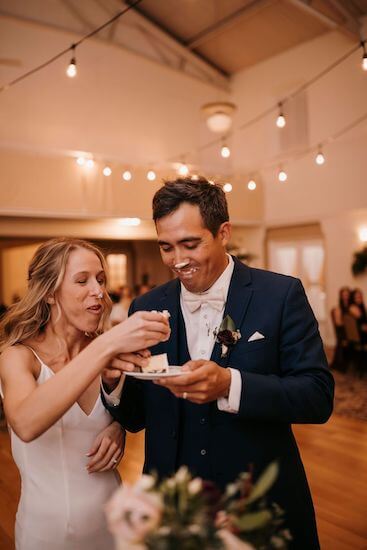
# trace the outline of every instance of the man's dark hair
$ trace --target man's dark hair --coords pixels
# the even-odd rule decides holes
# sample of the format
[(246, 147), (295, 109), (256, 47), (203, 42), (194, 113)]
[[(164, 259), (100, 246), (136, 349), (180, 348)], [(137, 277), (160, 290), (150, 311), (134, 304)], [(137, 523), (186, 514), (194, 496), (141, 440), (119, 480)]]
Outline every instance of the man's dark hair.
[(153, 218), (154, 222), (178, 209), (182, 203), (187, 203), (199, 206), (200, 212), (204, 225), (215, 237), (221, 224), (229, 220), (227, 201), (223, 189), (218, 185), (209, 183), (205, 178), (201, 177), (195, 181), (190, 178), (178, 178), (174, 180), (168, 181), (156, 192), (153, 198)]

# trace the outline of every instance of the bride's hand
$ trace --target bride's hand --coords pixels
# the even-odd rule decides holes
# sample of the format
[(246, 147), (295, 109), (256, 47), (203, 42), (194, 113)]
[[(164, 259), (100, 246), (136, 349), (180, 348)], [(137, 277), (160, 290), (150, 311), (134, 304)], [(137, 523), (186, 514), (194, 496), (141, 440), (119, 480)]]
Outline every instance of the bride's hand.
[(170, 335), (170, 328), (168, 320), (162, 313), (151, 311), (140, 311), (135, 313), (111, 329), (103, 335), (108, 341), (116, 354), (135, 352), (139, 350), (148, 348), (168, 339)]
[(124, 371), (132, 371), (137, 367), (143, 367), (147, 365), (149, 358), (151, 354), (149, 350), (145, 349), (146, 350), (141, 350), (135, 353), (130, 353), (120, 354), (114, 358), (108, 366), (102, 371), (102, 378), (105, 389), (112, 391), (117, 385)]
[(86, 468), (89, 473), (102, 472), (116, 468), (124, 454), (126, 432), (125, 431), (118, 422), (114, 421), (97, 435), (90, 449), (87, 454), (88, 457), (92, 457), (88, 462)]

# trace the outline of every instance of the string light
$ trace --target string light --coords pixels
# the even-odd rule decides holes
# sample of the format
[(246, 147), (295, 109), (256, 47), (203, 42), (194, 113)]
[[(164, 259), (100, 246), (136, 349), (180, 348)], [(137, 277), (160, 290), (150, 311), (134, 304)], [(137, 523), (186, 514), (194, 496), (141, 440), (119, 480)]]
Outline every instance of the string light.
[(361, 40), (360, 45), (362, 48), (363, 53), (362, 58), (362, 69), (365, 71), (367, 71), (367, 55), (366, 46), (366, 42), (365, 40)]
[(77, 74), (76, 60), (75, 53), (75, 45), (73, 45), (72, 48), (72, 57), (68, 66), (66, 70), (66, 73), (69, 78), (74, 78)]
[(141, 222), (140, 218), (122, 218), (118, 219), (118, 224), (122, 226), (136, 226), (140, 225)]
[(199, 179), (199, 176), (197, 174), (193, 174), (191, 177), (191, 180), (196, 181), (200, 180)]
[(286, 120), (284, 116), (283, 110), (283, 106), (281, 102), (278, 105), (279, 109), (279, 113), (276, 122), (276, 124), (278, 128), (284, 128), (286, 124)]
[(103, 175), (107, 177), (108, 177), (112, 174), (112, 170), (109, 166), (105, 166), (103, 169)]
[(361, 227), (358, 232), (360, 242), (366, 243), (367, 241), (367, 227)]
[(233, 188), (232, 184), (228, 182), (223, 185), (223, 190), (227, 193), (231, 192)]
[(79, 166), (83, 166), (85, 163), (85, 159), (86, 161), (85, 157), (79, 156), (76, 160), (76, 162)]
[(156, 173), (152, 170), (150, 170), (147, 172), (147, 176), (146, 176), (149, 181), (154, 181), (156, 178)]
[(278, 179), (280, 182), (284, 182), (286, 181), (288, 177), (286, 171), (285, 173), (284, 169), (279, 169), (278, 175)]
[(317, 165), (323, 165), (325, 162), (325, 158), (323, 153), (322, 150), (321, 146), (319, 146), (317, 156), (316, 154), (315, 161)]
[(181, 163), (179, 167), (178, 168), (178, 175), (182, 176), (184, 177), (188, 175), (189, 171), (189, 169), (186, 163)]
[(223, 144), (221, 148), (221, 156), (224, 158), (229, 158), (231, 154), (230, 148), (225, 144)]
[(87, 159), (85, 164), (87, 168), (91, 169), (92, 168), (94, 167), (94, 160), (92, 159)]
[(247, 185), (248, 189), (251, 191), (255, 190), (257, 186), (256, 182), (252, 179), (250, 179)]
[(130, 181), (132, 178), (132, 174), (129, 170), (125, 170), (122, 175), (123, 180), (126, 181)]

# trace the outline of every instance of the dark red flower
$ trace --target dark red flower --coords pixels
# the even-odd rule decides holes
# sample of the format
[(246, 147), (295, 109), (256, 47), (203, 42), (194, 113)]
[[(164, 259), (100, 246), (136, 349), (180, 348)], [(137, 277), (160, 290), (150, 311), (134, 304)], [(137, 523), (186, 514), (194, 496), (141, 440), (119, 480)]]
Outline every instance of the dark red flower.
[(235, 344), (237, 340), (235, 336), (234, 337), (234, 332), (227, 329), (228, 330), (221, 330), (217, 335), (217, 341), (221, 344), (223, 344), (227, 346), (230, 346)]

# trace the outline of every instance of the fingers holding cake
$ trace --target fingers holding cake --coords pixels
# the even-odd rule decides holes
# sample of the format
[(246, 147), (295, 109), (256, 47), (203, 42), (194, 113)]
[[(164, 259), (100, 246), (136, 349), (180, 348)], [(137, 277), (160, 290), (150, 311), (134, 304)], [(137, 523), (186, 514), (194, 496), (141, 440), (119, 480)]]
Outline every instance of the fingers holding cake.
[(129, 353), (141, 349), (146, 349), (168, 339), (170, 335), (170, 328), (167, 316), (161, 312), (147, 311), (140, 311), (133, 314), (127, 319), (114, 327), (108, 332), (110, 343), (117, 355), (120, 353)]
[(111, 369), (115, 369), (121, 371), (126, 371), (130, 372), (135, 371), (141, 371), (149, 365), (150, 354), (149, 350), (144, 350), (144, 355), (142, 352), (132, 353), (120, 354), (113, 359), (109, 367)]

